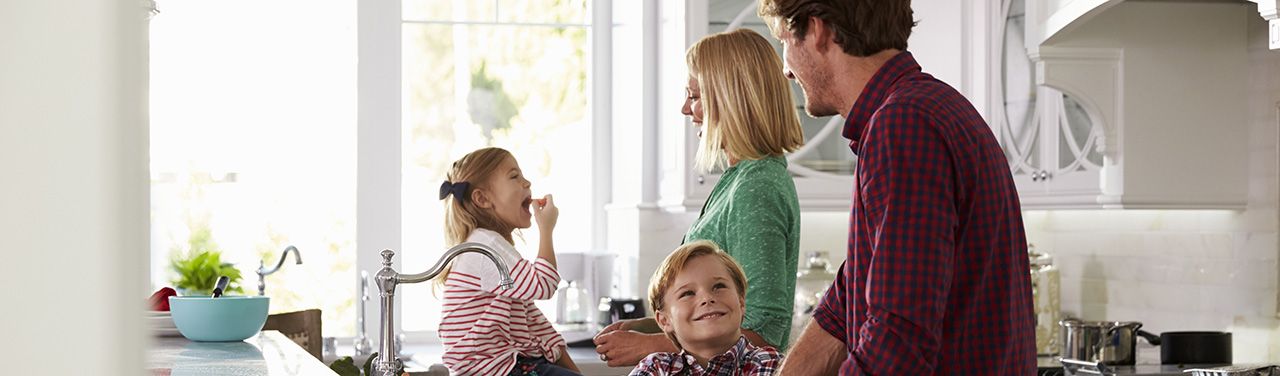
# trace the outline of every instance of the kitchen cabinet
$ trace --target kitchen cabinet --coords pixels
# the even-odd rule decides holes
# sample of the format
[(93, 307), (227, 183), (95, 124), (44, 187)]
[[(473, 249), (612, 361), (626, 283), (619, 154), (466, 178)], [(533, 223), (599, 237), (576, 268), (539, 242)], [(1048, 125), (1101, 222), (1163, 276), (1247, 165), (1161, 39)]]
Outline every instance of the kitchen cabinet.
[(1005, 149), (1024, 209), (1083, 208), (1189, 209), (1240, 209), (1247, 200), (1247, 79), (1246, 22), (1252, 8), (1242, 4), (1185, 2), (1098, 2), (1087, 9), (1048, 0), (1007, 0), (999, 2), (991, 17), (992, 73), (992, 109), (987, 116)]
[[(804, 132), (806, 143), (802, 148), (788, 156), (789, 168), (794, 177), (802, 211), (848, 211), (850, 204), (856, 158), (849, 149), (847, 140), (840, 134), (845, 120), (841, 116), (814, 118), (805, 114), (803, 93), (798, 85), (792, 82), (792, 93)], [(910, 41), (910, 49), (926, 70), (963, 92), (978, 86), (972, 73), (985, 74), (985, 68), (966, 47), (973, 47), (965, 41), (966, 35), (981, 34), (981, 27), (961, 18), (971, 15), (974, 2), (970, 0), (920, 0), (912, 3), (920, 23)], [(682, 8), (665, 15), (666, 19), (684, 19), (685, 23), (670, 30), (684, 38), (668, 38), (684, 44), (665, 46), (661, 53), (683, 57), (686, 49), (703, 36), (739, 27), (749, 28), (765, 36), (781, 55), (781, 44), (772, 37), (766, 24), (756, 14), (757, 2), (752, 0), (697, 0), (685, 2)], [(664, 155), (674, 155), (664, 169), (663, 196), (664, 206), (679, 206), (697, 212), (719, 178), (719, 173), (700, 173), (691, 166), (698, 140), (687, 119), (682, 119), (686, 132), (673, 132), (664, 138)], [(664, 104), (683, 103), (682, 90), (688, 75), (682, 70), (668, 75), (663, 82), (672, 87), (661, 100)], [(679, 112), (674, 108), (665, 112)]]

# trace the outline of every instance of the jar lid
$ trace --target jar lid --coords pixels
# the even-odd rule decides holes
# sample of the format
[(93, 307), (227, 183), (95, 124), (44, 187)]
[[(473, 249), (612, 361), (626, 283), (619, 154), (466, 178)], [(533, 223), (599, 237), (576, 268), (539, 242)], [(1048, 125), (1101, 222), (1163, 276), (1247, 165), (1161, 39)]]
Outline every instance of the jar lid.
[(1028, 244), (1028, 253), (1029, 261), (1031, 266), (1052, 266), (1052, 256), (1046, 253), (1043, 253), (1036, 251), (1034, 244)]

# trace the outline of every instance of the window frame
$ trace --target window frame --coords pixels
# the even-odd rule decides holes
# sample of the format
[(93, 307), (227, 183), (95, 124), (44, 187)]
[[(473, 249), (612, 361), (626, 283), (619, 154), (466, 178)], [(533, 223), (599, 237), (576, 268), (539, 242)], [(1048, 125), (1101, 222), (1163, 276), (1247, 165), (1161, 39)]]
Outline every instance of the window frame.
[[(400, 272), (421, 272), (414, 270), (402, 271), (402, 251), (401, 163), (402, 107), (401, 90), (402, 32), (404, 25), (425, 23), (419, 20), (405, 20), (402, 14), (402, 1), (357, 1), (357, 97), (356, 276), (350, 276), (358, 284), (360, 270), (367, 271), (371, 277), (384, 266), (380, 252), (390, 248), (398, 253), (390, 266)], [(612, 187), (609, 167), (612, 163), (611, 146), (611, 90), (612, 7), (608, 0), (589, 2), (590, 23), (586, 24), (589, 36), (588, 115), (590, 120), (593, 182), (589, 223), (593, 224), (590, 233), (592, 249), (605, 249), (607, 231), (604, 208), (610, 201)], [(364, 334), (376, 344), (380, 336), (380, 289), (371, 279), (369, 299), (364, 305)], [(439, 343), (435, 331), (403, 332), (401, 292), (395, 291), (396, 311), (392, 315), (398, 333), (405, 333), (407, 343)], [(571, 26), (556, 24), (514, 22), (428, 21), (437, 24), (474, 24), (530, 26)], [(340, 338), (340, 343), (350, 343), (349, 338)]]

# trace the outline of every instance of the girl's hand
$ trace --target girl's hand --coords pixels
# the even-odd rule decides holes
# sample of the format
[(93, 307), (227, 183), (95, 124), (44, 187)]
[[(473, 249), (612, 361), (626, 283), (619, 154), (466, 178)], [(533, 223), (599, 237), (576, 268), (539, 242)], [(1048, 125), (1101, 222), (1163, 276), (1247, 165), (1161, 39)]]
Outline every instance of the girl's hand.
[(535, 219), (540, 231), (544, 233), (550, 233), (555, 226), (557, 221), (559, 212), (553, 201), (552, 195), (548, 194), (539, 199), (533, 199), (532, 205)]

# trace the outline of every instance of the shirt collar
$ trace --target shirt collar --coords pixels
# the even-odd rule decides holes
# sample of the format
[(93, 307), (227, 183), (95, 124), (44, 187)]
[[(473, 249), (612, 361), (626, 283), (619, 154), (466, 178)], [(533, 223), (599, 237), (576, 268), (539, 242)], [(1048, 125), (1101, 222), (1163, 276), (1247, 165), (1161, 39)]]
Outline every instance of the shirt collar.
[[(708, 369), (715, 369), (718, 364), (723, 369), (728, 369), (737, 370), (741, 365), (742, 357), (755, 346), (750, 344), (745, 336), (740, 336), (735, 345), (725, 352), (710, 359), (708, 363)], [(684, 350), (679, 353), (679, 358), (683, 360), (687, 368), (701, 372), (707, 372), (697, 362), (696, 358)]]
[(882, 105), (890, 92), (889, 88), (893, 86), (899, 79), (909, 73), (921, 71), (920, 67), (910, 52), (902, 51), (888, 60), (877, 71), (866, 84), (846, 118), (842, 134), (847, 139), (851, 141), (850, 146), (856, 155), (858, 142), (862, 132), (870, 118)]

